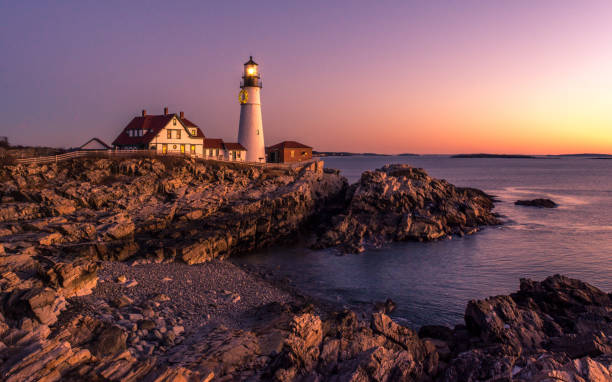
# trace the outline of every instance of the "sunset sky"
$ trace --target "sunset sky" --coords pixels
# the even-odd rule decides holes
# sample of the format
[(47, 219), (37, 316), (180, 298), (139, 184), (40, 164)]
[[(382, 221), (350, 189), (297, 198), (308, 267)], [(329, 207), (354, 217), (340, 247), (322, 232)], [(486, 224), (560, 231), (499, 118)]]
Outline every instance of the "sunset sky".
[(263, 80), (262, 101), (265, 140), (268, 145), (287, 139), (296, 140), (322, 150), (394, 153), (466, 153), (475, 152), (545, 154), (595, 152), (612, 153), (612, 1), (468, 1), (305, 1), (299, 2), (277, 1), (159, 1), (4, 1), (0, 3), (0, 136), (8, 136), (11, 143), (68, 147), (78, 146), (95, 136), (109, 143), (142, 108), (150, 114), (161, 114), (164, 106), (177, 113), (181, 110), (209, 136), (237, 140), (239, 111), (238, 94), (242, 65), (251, 54), (260, 65)]

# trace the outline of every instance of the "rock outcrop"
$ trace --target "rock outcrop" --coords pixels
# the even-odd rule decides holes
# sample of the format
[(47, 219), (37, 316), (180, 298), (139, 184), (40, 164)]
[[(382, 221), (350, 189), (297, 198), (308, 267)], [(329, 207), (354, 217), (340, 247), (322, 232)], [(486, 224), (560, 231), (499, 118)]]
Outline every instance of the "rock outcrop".
[[(451, 350), (456, 353), (444, 375), (445, 381), (464, 381), (507, 380), (526, 381), (539, 380), (612, 381), (612, 296), (578, 280), (557, 275), (540, 282), (522, 279), (519, 291), (509, 296), (498, 296), (479, 301), (469, 301), (465, 315), (466, 326), (457, 328), (447, 340)], [(470, 348), (464, 347), (467, 339)]]
[(347, 207), (343, 213), (334, 218), (333, 226), (322, 235), (315, 246), (320, 247), (341, 246), (346, 252), (361, 252), (366, 245), (379, 246), (390, 241), (427, 241), (439, 239), (454, 235), (470, 234), (478, 230), (479, 226), (499, 224), (498, 218), (492, 213), (493, 203), (491, 197), (476, 189), (456, 187), (448, 182), (429, 177), (425, 171), (405, 165), (387, 165), (380, 169), (364, 172), (359, 182), (351, 187), (347, 193)]
[(7, 253), (17, 254), (24, 250), (38, 254), (63, 257), (65, 253), (96, 259), (124, 260), (138, 254), (155, 261), (178, 260), (193, 264), (263, 247), (286, 240), (294, 240), (299, 228), (322, 208), (326, 200), (342, 195), (346, 187), (346, 180), (337, 174), (324, 172), (322, 162), (314, 162), (295, 168), (272, 168), (178, 158), (148, 158), (115, 160), (100, 158), (73, 160), (45, 165), (23, 165), (3, 166), (0, 170), (0, 242)]
[(526, 206), (542, 208), (553, 208), (557, 207), (557, 204), (553, 201), (549, 199), (537, 198), (539, 199), (527, 200), (517, 200), (514, 205)]

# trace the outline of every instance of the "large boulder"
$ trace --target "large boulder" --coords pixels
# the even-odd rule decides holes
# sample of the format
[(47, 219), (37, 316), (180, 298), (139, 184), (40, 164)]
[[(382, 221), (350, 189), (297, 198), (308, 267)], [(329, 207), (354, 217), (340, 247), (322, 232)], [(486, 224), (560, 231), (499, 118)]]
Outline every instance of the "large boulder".
[(100, 332), (95, 339), (93, 345), (93, 350), (95, 355), (100, 358), (117, 354), (125, 350), (126, 348), (126, 343), (128, 335), (126, 331), (118, 326), (113, 325), (102, 328)]

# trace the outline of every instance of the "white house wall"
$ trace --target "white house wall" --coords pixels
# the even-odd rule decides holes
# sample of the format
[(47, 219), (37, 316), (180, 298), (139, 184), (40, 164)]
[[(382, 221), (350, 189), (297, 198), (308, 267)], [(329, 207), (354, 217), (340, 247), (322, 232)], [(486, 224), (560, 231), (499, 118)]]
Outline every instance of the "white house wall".
[[(179, 122), (175, 116), (157, 135), (149, 144), (149, 148), (155, 145), (156, 152), (161, 154), (163, 151), (163, 144), (167, 145), (167, 152), (172, 154), (181, 153), (181, 144), (185, 144), (185, 153), (190, 155), (191, 145), (195, 145), (195, 155), (200, 156), (204, 154), (203, 144), (205, 140), (201, 137), (195, 138), (189, 136), (186, 130), (180, 122)], [(172, 134), (172, 138), (168, 139), (167, 134), (168, 130), (171, 130)], [(176, 130), (181, 130), (181, 138), (176, 138), (177, 135)], [(176, 126), (174, 124), (176, 120)]]

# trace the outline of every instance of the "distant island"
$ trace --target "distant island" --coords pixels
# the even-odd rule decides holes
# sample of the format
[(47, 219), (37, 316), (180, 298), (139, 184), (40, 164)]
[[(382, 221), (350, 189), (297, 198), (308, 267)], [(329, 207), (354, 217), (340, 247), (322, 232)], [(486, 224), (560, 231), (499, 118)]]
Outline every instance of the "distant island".
[(578, 154), (564, 154), (558, 155), (556, 156), (563, 157), (577, 157), (592, 158), (599, 159), (612, 158), (612, 154), (607, 154), (587, 153), (582, 153)]
[(530, 155), (512, 154), (491, 154), (481, 153), (478, 153), (474, 154), (460, 154), (452, 155), (451, 158), (527, 158), (534, 159), (538, 157)]

